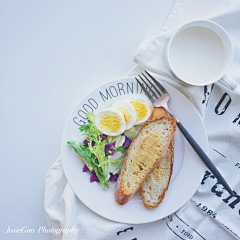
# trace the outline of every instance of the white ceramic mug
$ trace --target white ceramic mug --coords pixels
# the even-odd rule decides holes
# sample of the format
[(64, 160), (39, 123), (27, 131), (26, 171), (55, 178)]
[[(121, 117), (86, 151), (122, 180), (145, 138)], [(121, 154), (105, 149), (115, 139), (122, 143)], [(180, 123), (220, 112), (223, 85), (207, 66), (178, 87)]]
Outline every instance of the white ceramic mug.
[(200, 86), (211, 84), (219, 80), (224, 85), (232, 90), (237, 88), (238, 84), (226, 74), (229, 68), (233, 58), (233, 48), (231, 40), (227, 33), (220, 25), (208, 20), (196, 20), (183, 25), (174, 32), (169, 41), (166, 48), (165, 55), (166, 63), (168, 67), (174, 74), (177, 78), (186, 83), (191, 85)]

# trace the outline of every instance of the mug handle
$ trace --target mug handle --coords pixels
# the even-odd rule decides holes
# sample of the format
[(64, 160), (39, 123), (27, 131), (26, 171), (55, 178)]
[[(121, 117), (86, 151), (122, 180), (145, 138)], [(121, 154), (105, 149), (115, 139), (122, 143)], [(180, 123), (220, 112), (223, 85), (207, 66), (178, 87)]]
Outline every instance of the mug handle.
[(223, 78), (218, 81), (226, 87), (234, 91), (238, 86), (237, 82), (235, 82), (232, 78), (227, 75), (225, 75), (222, 77)]

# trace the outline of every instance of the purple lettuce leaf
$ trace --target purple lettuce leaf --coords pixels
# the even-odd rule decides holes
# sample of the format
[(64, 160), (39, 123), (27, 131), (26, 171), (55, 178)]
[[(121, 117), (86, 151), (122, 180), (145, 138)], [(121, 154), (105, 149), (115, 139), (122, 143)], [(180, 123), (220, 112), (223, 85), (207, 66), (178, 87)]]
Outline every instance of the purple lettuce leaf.
[[(101, 138), (101, 142), (102, 141), (107, 139), (107, 135), (101, 134), (103, 135), (99, 135), (99, 138)], [(89, 146), (89, 138), (88, 138), (84, 140), (83, 142), (88, 148)], [(95, 143), (93, 140), (91, 145), (92, 147), (96, 144)]]
[(107, 135), (103, 134), (98, 136), (102, 139), (100, 140), (103, 141), (107, 139)]
[(93, 172), (92, 170), (90, 178), (90, 182), (95, 182), (93, 181), (97, 182), (100, 182), (94, 170)]
[(85, 164), (83, 168), (82, 167), (82, 172), (86, 172), (89, 171), (89, 170), (86, 164)]
[(125, 141), (122, 146), (125, 147), (127, 147), (131, 144), (132, 140), (132, 139), (126, 136), (125, 137)]
[[(88, 138), (84, 140), (83, 142), (88, 148), (89, 146), (89, 138)], [(94, 140), (93, 142), (92, 140), (91, 146), (93, 147), (95, 144)]]
[(115, 143), (117, 142), (112, 142), (114, 143), (109, 143), (105, 145), (105, 154), (106, 156), (111, 155), (112, 155), (116, 152), (115, 151), (114, 147), (115, 149)]
[(115, 174), (114, 176), (111, 172), (110, 176), (111, 175), (109, 179), (109, 181), (114, 182), (116, 182), (119, 176), (119, 174)]

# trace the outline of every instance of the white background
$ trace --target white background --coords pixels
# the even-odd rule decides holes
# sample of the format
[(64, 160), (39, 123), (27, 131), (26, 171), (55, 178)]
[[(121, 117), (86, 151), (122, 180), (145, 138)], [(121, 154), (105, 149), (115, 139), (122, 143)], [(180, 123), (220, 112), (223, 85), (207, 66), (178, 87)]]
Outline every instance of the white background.
[(40, 226), (48, 227), (44, 211), (44, 180), (48, 170), (60, 154), (60, 146), (62, 131), (68, 116), (81, 97), (98, 85), (111, 80), (122, 77), (134, 66), (132, 58), (142, 40), (159, 33), (173, 6), (175, 0), (141, 0), (112, 0), (47, 1), (43, 0), (0, 0), (0, 116), (1, 160), (0, 174), (1, 178), (0, 219), (0, 239), (51, 239), (50, 234), (4, 234), (8, 227), (19, 228), (26, 226), (37, 231)]

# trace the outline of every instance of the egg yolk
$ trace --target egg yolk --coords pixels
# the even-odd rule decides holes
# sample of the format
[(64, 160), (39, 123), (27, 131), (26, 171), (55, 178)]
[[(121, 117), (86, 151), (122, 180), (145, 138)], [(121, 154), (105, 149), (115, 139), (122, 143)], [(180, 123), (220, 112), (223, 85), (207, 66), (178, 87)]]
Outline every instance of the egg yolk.
[(119, 118), (117, 116), (110, 114), (105, 114), (107, 115), (102, 116), (100, 120), (100, 125), (102, 129), (108, 132), (110, 132), (110, 133), (119, 131), (121, 127), (121, 123)]
[(134, 101), (130, 102), (133, 106), (136, 112), (137, 116), (137, 121), (139, 121), (143, 119), (144, 119), (144, 118), (147, 114), (147, 108), (143, 102), (137, 101)]
[(128, 124), (131, 118), (131, 117), (128, 110), (127, 109), (123, 107), (120, 107), (116, 109), (123, 114), (125, 121), (126, 124)]

